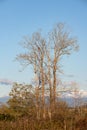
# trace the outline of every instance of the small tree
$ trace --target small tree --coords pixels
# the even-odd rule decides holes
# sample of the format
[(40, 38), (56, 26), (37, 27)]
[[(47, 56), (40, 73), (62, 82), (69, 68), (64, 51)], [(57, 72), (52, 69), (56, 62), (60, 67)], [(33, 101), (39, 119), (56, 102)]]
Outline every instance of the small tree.
[(28, 85), (15, 83), (14, 82), (13, 87), (9, 95), (11, 96), (11, 97), (8, 102), (9, 108), (13, 110), (15, 112), (21, 114), (19, 113), (24, 114), (29, 114), (26, 112), (30, 112), (28, 111), (33, 108), (34, 106), (35, 108), (35, 102), (34, 104), (35, 100), (34, 102), (35, 99), (33, 90), (31, 85)]

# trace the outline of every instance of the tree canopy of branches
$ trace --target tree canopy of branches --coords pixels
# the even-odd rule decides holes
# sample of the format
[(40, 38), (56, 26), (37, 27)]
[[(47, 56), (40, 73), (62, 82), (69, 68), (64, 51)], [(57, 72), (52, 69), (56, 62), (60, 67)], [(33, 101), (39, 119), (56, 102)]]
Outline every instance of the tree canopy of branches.
[(52, 114), (53, 111), (55, 111), (56, 98), (57, 86), (57, 74), (61, 72), (61, 68), (60, 63), (62, 57), (66, 55), (70, 55), (73, 51), (77, 51), (78, 49), (77, 40), (73, 37), (71, 35), (67, 30), (65, 27), (66, 26), (62, 23), (58, 23), (48, 34), (47, 36), (49, 37), (45, 38), (44, 38), (41, 33), (42, 32), (37, 32), (33, 33), (31, 37), (25, 37), (23, 42), (21, 44), (25, 50), (27, 52), (17, 55), (16, 59), (25, 67), (29, 65), (32, 65), (34, 72), (38, 77), (38, 84), (34, 87), (36, 87), (36, 93), (37, 105), (37, 109), (39, 105), (38, 101), (41, 96), (41, 104), (40, 104), (43, 110), (43, 117), (44, 119), (46, 115), (45, 112), (45, 97), (47, 88), (49, 90), (50, 104), (50, 113)]

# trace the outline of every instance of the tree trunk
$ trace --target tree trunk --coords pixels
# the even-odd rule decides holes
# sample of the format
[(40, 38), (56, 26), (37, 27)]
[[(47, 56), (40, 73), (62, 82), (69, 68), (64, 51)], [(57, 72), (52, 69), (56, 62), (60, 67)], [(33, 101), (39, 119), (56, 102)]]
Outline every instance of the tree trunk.
[(56, 65), (54, 65), (53, 70), (53, 103), (55, 109), (56, 101)]
[(45, 87), (44, 89), (45, 85), (45, 80), (44, 82), (45, 78), (44, 80), (44, 75), (43, 62), (43, 58), (41, 61), (41, 81), (42, 93), (42, 107), (43, 117), (45, 120)]
[(64, 130), (67, 130), (66, 121), (64, 119)]
[(36, 110), (37, 120), (41, 119), (40, 118), (40, 112), (39, 99), (39, 87), (40, 86), (36, 87)]
[(52, 87), (51, 78), (50, 74), (51, 76), (50, 71), (50, 66), (48, 69), (48, 79), (50, 92), (50, 109), (48, 113), (50, 119), (51, 121), (52, 111), (53, 100), (52, 91)]

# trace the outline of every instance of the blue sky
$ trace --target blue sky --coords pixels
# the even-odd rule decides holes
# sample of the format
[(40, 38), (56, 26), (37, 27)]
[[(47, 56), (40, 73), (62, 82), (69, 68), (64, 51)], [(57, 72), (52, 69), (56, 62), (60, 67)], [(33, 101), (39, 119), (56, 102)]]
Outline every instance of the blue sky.
[[(19, 71), (22, 69), (19, 63), (14, 61), (15, 58), (17, 54), (21, 53), (23, 50), (19, 44), (20, 41), (22, 40), (23, 36), (29, 35), (29, 36), (34, 32), (40, 29), (42, 29), (43, 33), (45, 34), (50, 31), (55, 24), (59, 22), (61, 22), (66, 23), (67, 27), (71, 30), (72, 36), (76, 36), (77, 37), (80, 48), (78, 53), (74, 53), (69, 57), (65, 57), (63, 63), (64, 76), (62, 76), (62, 79), (66, 81), (75, 81), (79, 83), (79, 88), (87, 90), (87, 4), (86, 0), (0, 0), (0, 80), (8, 79), (8, 80), (12, 81), (25, 82), (30, 83), (32, 76), (33, 76), (31, 68), (27, 68), (22, 72)], [(8, 85), (4, 86), (5, 85), (0, 85), (0, 96), (4, 94), (5, 95), (10, 90)]]

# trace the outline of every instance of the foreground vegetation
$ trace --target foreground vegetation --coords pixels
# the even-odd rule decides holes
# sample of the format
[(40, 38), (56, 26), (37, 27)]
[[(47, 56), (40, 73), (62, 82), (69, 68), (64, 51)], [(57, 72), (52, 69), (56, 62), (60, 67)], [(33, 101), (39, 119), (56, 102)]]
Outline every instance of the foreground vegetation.
[(40, 109), (40, 117), (41, 118), (37, 119), (37, 112), (34, 106), (31, 108), (32, 107), (27, 107), (18, 109), (10, 107), (5, 105), (0, 108), (0, 130), (86, 130), (87, 128), (87, 110), (86, 106), (81, 106), (74, 108), (70, 108), (66, 103), (62, 101), (58, 101), (56, 104), (55, 112), (52, 115), (51, 119), (49, 118), (49, 114), (48, 107), (45, 112), (46, 112), (46, 117), (44, 120), (42, 114), (42, 109)]

